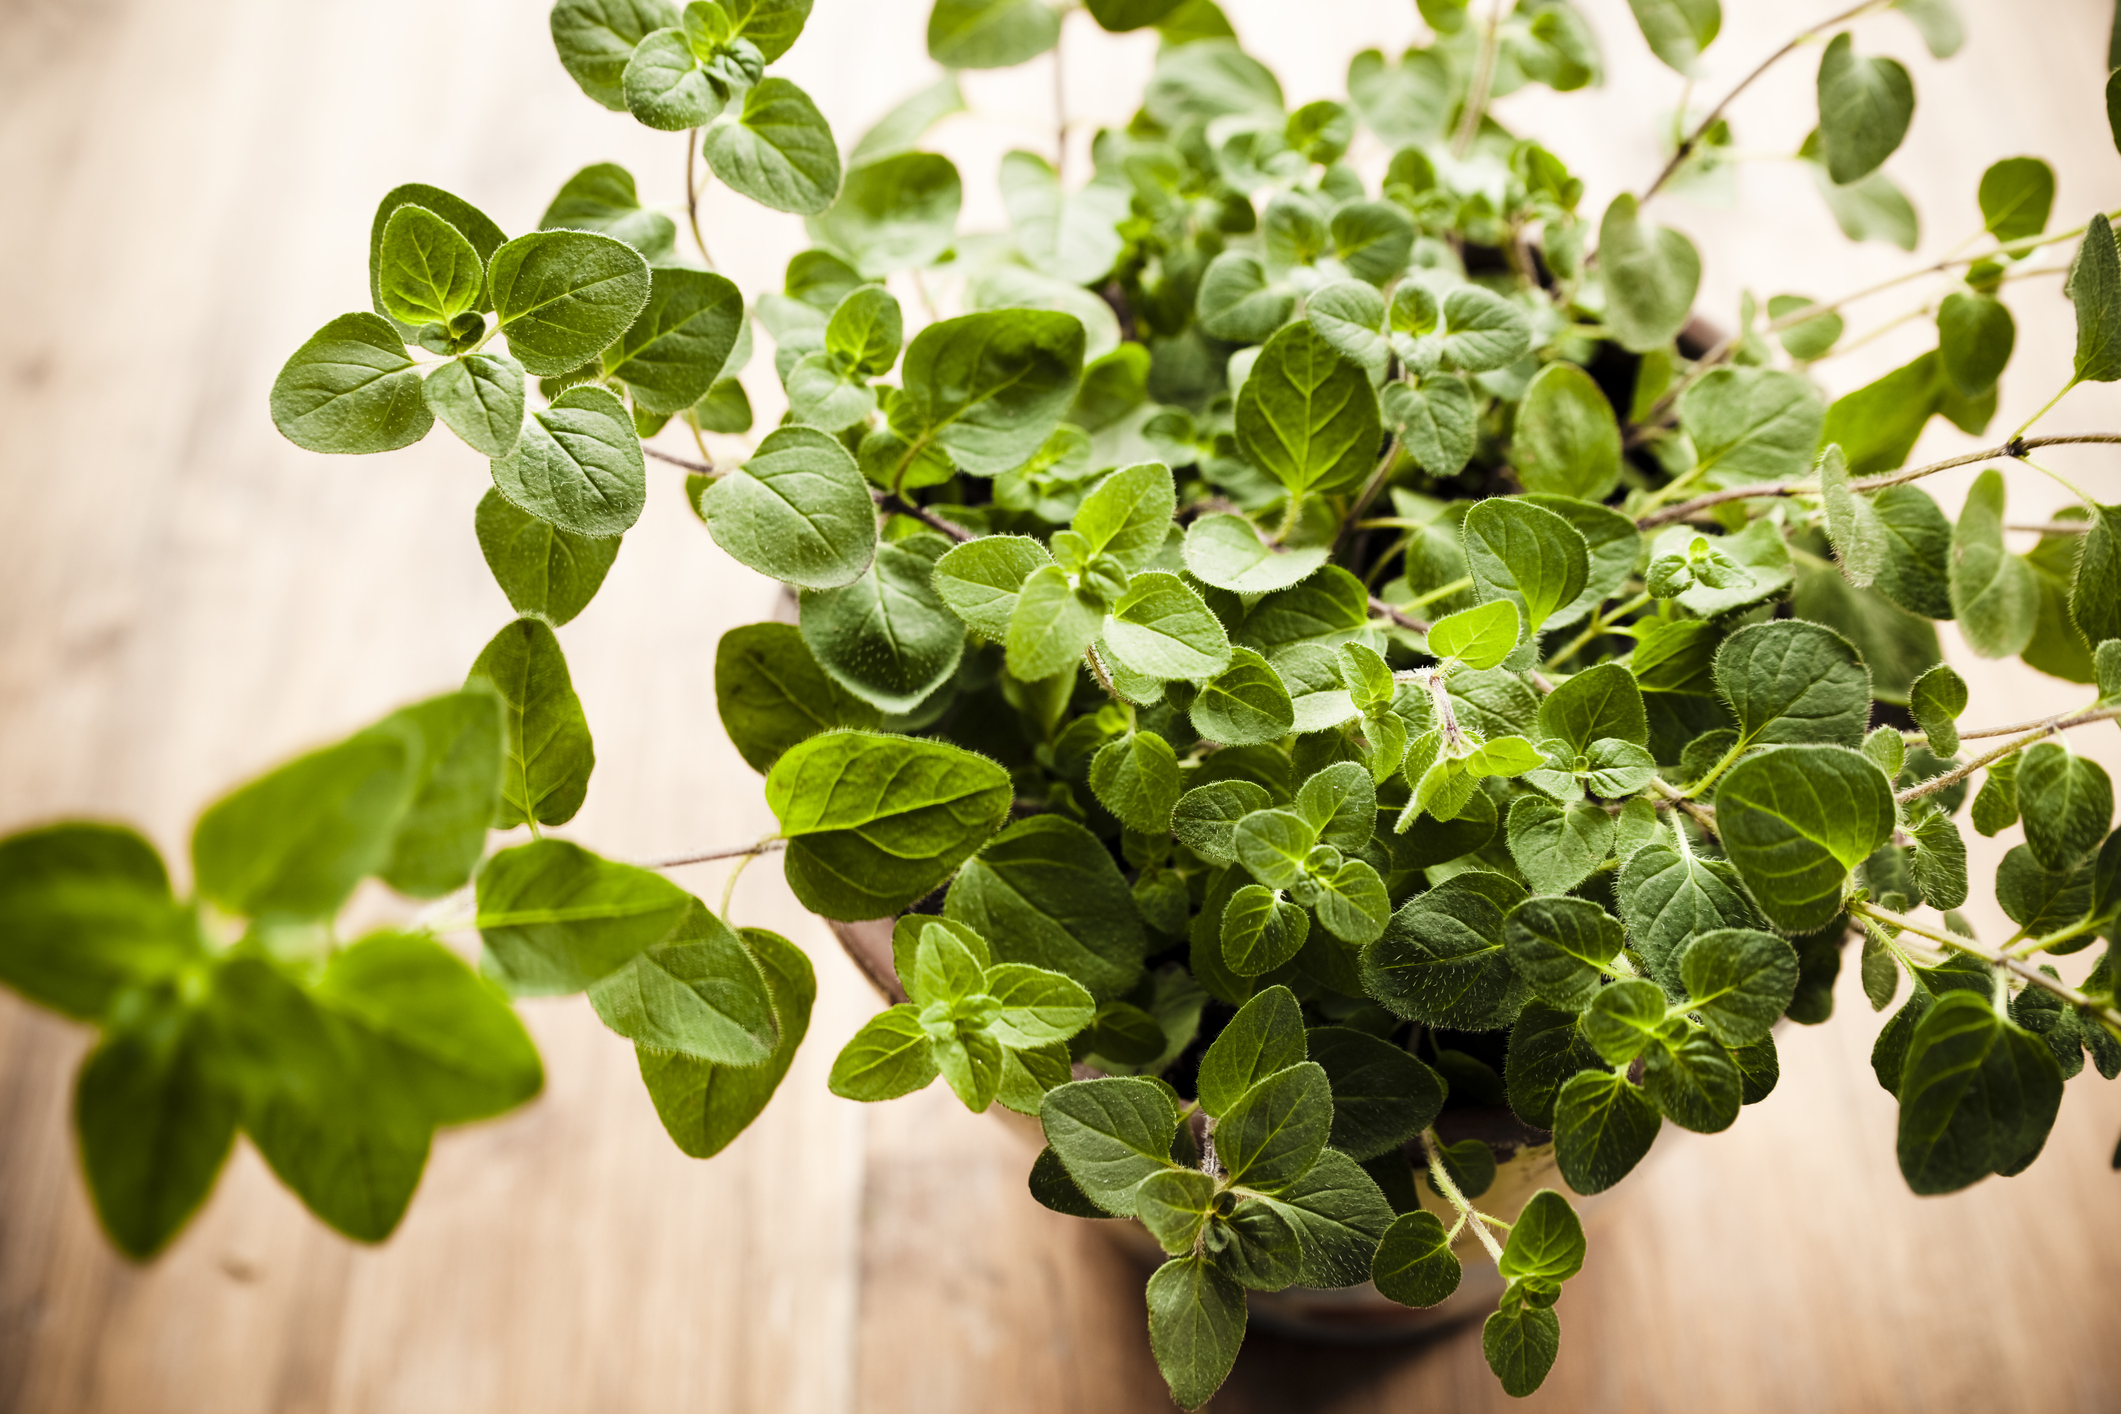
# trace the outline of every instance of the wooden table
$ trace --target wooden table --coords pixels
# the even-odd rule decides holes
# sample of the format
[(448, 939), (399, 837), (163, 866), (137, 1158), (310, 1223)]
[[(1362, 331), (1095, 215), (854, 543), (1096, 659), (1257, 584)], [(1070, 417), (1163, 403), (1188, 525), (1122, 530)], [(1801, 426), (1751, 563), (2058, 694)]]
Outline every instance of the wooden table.
[[(283, 356), (332, 313), (365, 306), (365, 236), (376, 196), (402, 179), (447, 185), (521, 232), (578, 165), (613, 158), (634, 166), (651, 201), (674, 200), (683, 145), (583, 100), (552, 59), (539, 0), (104, 1), (7, 6), (0, 95), (0, 827), (78, 813), (137, 820), (179, 861), (194, 810), (230, 782), (457, 679), (508, 613), (470, 534), (486, 469), (446, 435), (388, 458), (319, 459), (280, 441), (265, 415), (266, 388)], [(1169, 1408), (1142, 1339), (1141, 1275), (1093, 1230), (1030, 1203), (1021, 1142), (940, 1090), (867, 1111), (824, 1092), (828, 1061), (875, 1002), (768, 865), (744, 876), (743, 918), (787, 932), (816, 958), (822, 992), (809, 1043), (769, 1113), (724, 1157), (694, 1164), (665, 1141), (622, 1044), (575, 998), (523, 1007), (548, 1063), (547, 1094), (517, 1117), (444, 1135), (409, 1219), (386, 1247), (355, 1248), (316, 1225), (245, 1147), (177, 1248), (149, 1269), (115, 1259), (92, 1223), (66, 1123), (82, 1032), (0, 997), (0, 1406), (43, 1414), (556, 1411), (1113, 1411)], [(2028, 1175), (1939, 1200), (1910, 1197), (1892, 1163), (1893, 1107), (1865, 1063), (1877, 1022), (1848, 977), (1833, 1024), (1787, 1032), (1781, 1089), (1714, 1143), (1674, 1133), (1593, 1223), (1591, 1263), (1563, 1301), (1564, 1354), (1533, 1407), (1573, 1410), (2109, 1410), (2121, 1406), (2121, 1178), (2109, 1170), (2121, 1092), (2090, 1074), (2074, 1083), (2048, 1151)], [(595, 789), (570, 834), (622, 858), (741, 840), (770, 827), (757, 782), (724, 741), (712, 707), (711, 656), (721, 631), (771, 614), (775, 588), (722, 557), (662, 479), (598, 601), (562, 634), (599, 743)], [(2063, 224), (2121, 196), (2099, 99), (2109, 8), (2097, 0), (1965, 1), (1973, 39), (1955, 64), (1931, 66), (1898, 17), (1867, 21), (1860, 42), (1910, 58), (1924, 107), (1891, 171), (1917, 196), (1940, 254), (1977, 224), (1971, 191), (1988, 160), (2030, 150), (2058, 163)], [(1255, 1336), (1219, 1410), (1502, 1408), (1470, 1330), (1416, 1350), (1315, 1349)], [(1907, 267), (1897, 250), (1845, 246), (1796, 167), (1750, 166), (1738, 208), (1665, 207), (1710, 253), (1702, 308), (1734, 309), (1737, 272), (1825, 296)], [(1593, 97), (1513, 96), (1501, 117), (1540, 133), (1590, 182), (1589, 211), (1657, 166), (1657, 124), (1680, 85), (1648, 57), (1619, 0), (1595, 0), (1611, 78)], [(926, 0), (824, 0), (788, 66), (848, 138), (931, 74), (920, 45)], [(1229, 5), (1298, 101), (1333, 92), (1357, 47), (1405, 45), (1417, 28), (1405, 0), (1335, 0), (1277, 27), (1275, 0)], [(999, 222), (992, 164), (1006, 147), (1051, 144), (1050, 80), (1044, 65), (967, 79), (980, 119), (953, 119), (936, 138), (968, 172), (967, 229)], [(1148, 37), (1106, 41), (1077, 16), (1067, 38), (1069, 105), (1080, 119), (1119, 120), (1154, 54)], [(2016, 425), (2067, 376), (2069, 313), (2049, 282), (2027, 298), (1998, 428)], [(706, 204), (710, 244), (747, 291), (773, 288), (801, 227), (715, 191)], [(1733, 4), (1701, 92), (1717, 92), (1827, 3)], [(1809, 121), (1810, 58), (1760, 84), (1734, 111), (1744, 148), (1791, 148)], [(2033, 715), (2082, 696), (2017, 665), (1980, 665), (1947, 633), (1983, 721)], [(1843, 392), (1926, 347), (1919, 321), (1821, 370)], [(2073, 392), (2051, 427), (2121, 426), (2121, 400), (2100, 387)], [(2042, 519), (2063, 493), (2019, 467), (2013, 519)], [(2083, 448), (2054, 464), (2121, 496), (2112, 456)], [(2121, 769), (2121, 739), (2109, 728), (2077, 732), (2079, 747)], [(748, 380), (766, 418), (778, 411), (763, 351)], [(1852, 322), (1859, 331), (1910, 306), (1881, 298)], [(1974, 844), (1977, 879), (2014, 837)], [(1923, 452), (1969, 445), (1939, 423)]]

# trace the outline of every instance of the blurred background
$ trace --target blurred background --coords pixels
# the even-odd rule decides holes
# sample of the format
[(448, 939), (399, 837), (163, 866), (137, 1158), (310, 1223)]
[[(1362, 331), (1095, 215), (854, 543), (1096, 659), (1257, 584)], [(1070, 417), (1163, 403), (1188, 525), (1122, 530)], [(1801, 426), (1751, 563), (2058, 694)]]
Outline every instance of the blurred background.
[[(265, 393), (284, 356), (331, 314), (365, 306), (365, 241), (377, 196), (403, 180), (445, 186), (522, 232), (571, 172), (595, 160), (629, 165), (649, 205), (682, 203), (684, 142), (585, 100), (553, 56), (542, 0), (5, 0), (0, 17), (0, 831), (65, 814), (132, 819), (178, 860), (196, 808), (231, 783), (411, 699), (453, 686), (508, 610), (470, 527), (486, 468), (447, 436), (386, 458), (318, 458), (278, 438)], [(71, 1075), (89, 1035), (0, 994), (0, 1411), (387, 1411), (391, 1414), (571, 1411), (1144, 1411), (1170, 1408), (1145, 1344), (1141, 1274), (1092, 1228), (1037, 1208), (1023, 1189), (1031, 1149), (939, 1088), (867, 1110), (825, 1092), (830, 1057), (877, 1004), (858, 973), (766, 864), (739, 885), (740, 916), (794, 938), (816, 961), (822, 993), (808, 1043), (767, 1114), (722, 1157), (689, 1161), (662, 1134), (626, 1043), (602, 1030), (581, 997), (522, 1006), (548, 1065), (545, 1096), (512, 1119), (442, 1134), (410, 1217), (386, 1247), (361, 1249), (327, 1232), (242, 1145), (202, 1217), (149, 1269), (119, 1260), (94, 1227), (67, 1129)], [(1946, 1199), (1911, 1197), (1893, 1163), (1894, 1105), (1868, 1069), (1875, 1018), (1848, 968), (1830, 1024), (1783, 1031), (1781, 1087), (1713, 1142), (1675, 1131), (1595, 1216), (1588, 1268), (1562, 1300), (1563, 1356), (1531, 1407), (1560, 1410), (2114, 1410), (2121, 1403), (2121, 1175), (2111, 1170), (2121, 1091), (2087, 1069), (2032, 1170)], [(1705, 254), (1700, 311), (1729, 326), (1742, 288), (1832, 297), (1944, 255), (1980, 230), (1974, 184), (1992, 160), (2033, 153), (2058, 171), (2057, 228), (2121, 201), (2101, 94), (2113, 7), (2102, 0), (1960, 0), (1969, 43), (1940, 65), (1898, 15), (1864, 21), (1858, 45), (1908, 63), (1919, 95), (1913, 135), (1886, 167), (1922, 213), (1919, 253), (1845, 242), (1798, 163), (1747, 161), (1722, 206), (1661, 197), (1657, 218), (1689, 232)], [(722, 736), (711, 687), (718, 635), (772, 614), (777, 587), (727, 560), (685, 508), (672, 470), (591, 608), (561, 632), (600, 757), (588, 805), (566, 833), (621, 859), (738, 842), (772, 828), (757, 780)], [(1505, 97), (1496, 116), (1554, 149), (1587, 184), (1587, 213), (1654, 174), (1683, 82), (1650, 56), (1622, 0), (1579, 0), (1605, 50), (1602, 90)], [(1506, 1405), (1469, 1329), (1417, 1349), (1315, 1349), (1255, 1334), (1216, 1410), (1484, 1410)], [(783, 70), (817, 98), (843, 146), (937, 73), (922, 43), (929, 0), (822, 0)], [(1352, 54), (1403, 48), (1421, 32), (1411, 0), (1223, 0), (1247, 47), (1277, 70), (1292, 105), (1342, 92)], [(994, 167), (1010, 147), (1052, 152), (1055, 80), (1049, 59), (963, 79), (969, 107), (930, 136), (965, 175), (965, 231), (1002, 225)], [(1125, 122), (1154, 61), (1154, 32), (1113, 38), (1075, 14), (1062, 42), (1077, 174), (1096, 125)], [(1995, 428), (2015, 427), (2068, 378), (2073, 326), (2057, 275), (2015, 287), (2020, 336)], [(777, 288), (801, 224), (714, 188), (702, 220), (721, 267), (750, 294)], [(1713, 96), (1840, 0), (1731, 0), (1695, 94)], [(1812, 121), (1813, 51), (1755, 84), (1730, 112), (1739, 150), (1790, 153)], [(1984, 664), (1940, 625), (1983, 725), (2060, 710), (2085, 694), (2016, 663)], [(1847, 392), (1931, 346), (1919, 319), (1818, 367), (1831, 393)], [(2073, 391), (2040, 430), (2121, 430), (2121, 394), (2108, 384)], [(2051, 463), (2105, 500), (2121, 500), (2121, 456), (2075, 446)], [(2037, 473), (2011, 467), (2012, 521), (2042, 521), (2068, 497)], [(1855, 308), (1852, 334), (1886, 324), (1932, 296), (1921, 283)], [(764, 351), (745, 378), (764, 427), (782, 406)], [(2121, 773), (2121, 733), (2099, 723), (2072, 743)], [(1977, 445), (1934, 419), (1915, 462)], [(1970, 842), (1977, 881), (2019, 836)], [(1985, 934), (2006, 926), (1981, 885), (1965, 912)], [(1953, 514), (1977, 466), (1931, 485)], [(688, 888), (719, 888), (718, 864), (680, 873)], [(1386, 152), (1357, 150), (1374, 184)]]

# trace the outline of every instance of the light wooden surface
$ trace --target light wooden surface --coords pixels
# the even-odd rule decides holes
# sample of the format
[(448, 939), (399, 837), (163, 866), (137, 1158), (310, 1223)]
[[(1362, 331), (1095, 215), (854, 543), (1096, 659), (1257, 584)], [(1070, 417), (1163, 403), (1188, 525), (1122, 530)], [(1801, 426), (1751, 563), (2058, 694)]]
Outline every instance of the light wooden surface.
[[(676, 199), (682, 145), (583, 100), (551, 57), (541, 0), (13, 1), (0, 9), (0, 828), (78, 812), (140, 821), (178, 865), (195, 808), (234, 779), (456, 680), (508, 613), (470, 534), (485, 468), (445, 435), (387, 458), (318, 459), (279, 441), (264, 411), (279, 360), (327, 316), (365, 305), (364, 244), (375, 197), (402, 179), (450, 186), (520, 232), (578, 165), (611, 158), (633, 165), (651, 202)], [(822, 992), (809, 1043), (768, 1114), (722, 1158), (695, 1164), (666, 1143), (623, 1045), (576, 999), (524, 1007), (548, 1063), (547, 1093), (518, 1117), (444, 1135), (404, 1229), (382, 1249), (354, 1248), (315, 1225), (245, 1148), (175, 1251), (145, 1270), (110, 1255), (81, 1195), (65, 1119), (83, 1034), (0, 997), (0, 1410), (535, 1414), (545, 1411), (1123, 1411), (1168, 1408), (1142, 1338), (1141, 1276), (1093, 1230), (1030, 1203), (1021, 1139), (934, 1092), (866, 1112), (825, 1094), (828, 1060), (875, 1003), (768, 864), (738, 889), (744, 919), (787, 932), (817, 960)], [(1892, 1164), (1893, 1107), (1866, 1065), (1876, 1022), (1847, 977), (1833, 1023), (1784, 1035), (1781, 1089), (1713, 1142), (1673, 1133), (1595, 1221), (1589, 1267), (1563, 1300), (1564, 1354), (1533, 1407), (1573, 1410), (2110, 1410), (2121, 1406), (2121, 1178), (2108, 1169), (2121, 1092), (2090, 1075), (2073, 1083), (2050, 1149), (2026, 1176), (1941, 1200), (1910, 1197)], [(568, 833), (621, 857), (744, 839), (770, 825), (755, 779), (723, 740), (711, 703), (712, 645), (726, 627), (770, 616), (774, 588), (722, 558), (662, 480), (597, 602), (562, 634), (600, 749), (590, 803)], [(2062, 224), (2121, 199), (2098, 96), (2110, 9), (2101, 0), (1966, 1), (1973, 38), (1957, 62), (1933, 67), (1896, 16), (1866, 22), (1861, 44), (1910, 59), (1922, 101), (1913, 138), (1889, 168), (1918, 198), (1933, 256), (1974, 228), (1973, 183), (1991, 159), (2031, 151), (2057, 162)], [(1899, 251), (1844, 244), (1799, 169), (1755, 165), (1733, 211), (1663, 204), (1708, 253), (1703, 309), (1734, 308), (1741, 271), (1759, 292), (1840, 293), (1907, 266)], [(1489, 1409), (1504, 1406), (1469, 1331), (1418, 1351), (1318, 1350), (1254, 1336), (1219, 1410)], [(1597, 96), (1508, 98), (1500, 115), (1546, 139), (1590, 181), (1589, 210), (1656, 168), (1656, 125), (1680, 84), (1646, 57), (1620, 0), (1594, 0), (1611, 81)], [(788, 67), (847, 139), (931, 74), (920, 47), (925, 0), (824, 0)], [(1414, 37), (1406, 0), (1241, 0), (1228, 8), (1298, 102), (1336, 91), (1349, 53)], [(1008, 147), (1051, 143), (1047, 71), (969, 77), (977, 117), (951, 120), (936, 139), (966, 170), (968, 229), (999, 221), (992, 163)], [(2051, 278), (2026, 296), (1999, 431), (2030, 414), (2067, 375), (2069, 316)], [(1077, 16), (1068, 34), (1070, 107), (1093, 120), (1122, 119), (1154, 44), (1104, 39)], [(747, 291), (774, 288), (800, 225), (715, 192), (706, 204), (710, 242)], [(1704, 93), (1831, 5), (1733, 0)], [(1734, 114), (1746, 149), (1790, 148), (1810, 118), (1808, 56), (1745, 97)], [(1980, 665), (1946, 634), (1984, 721), (2054, 710), (2084, 695), (2017, 666)], [(1924, 348), (1915, 325), (1821, 371), (1838, 393)], [(2121, 399), (2080, 389), (2045, 427), (2121, 427)], [(2115, 458), (2085, 449), (2053, 461), (2109, 499), (2121, 498)], [(2014, 518), (2038, 519), (2066, 498), (2034, 473), (2013, 469)], [(2077, 733), (2079, 747), (2121, 769), (2121, 740), (2109, 726)], [(1856, 313), (1859, 331), (1920, 302), (1884, 298)], [(1973, 847), (1981, 878), (2017, 832)], [(770, 416), (765, 352), (748, 381)], [(1968, 445), (1939, 423), (1923, 452)], [(2002, 924), (1983, 894), (1969, 912), (1985, 930)], [(1954, 508), (1970, 472), (1936, 488)]]

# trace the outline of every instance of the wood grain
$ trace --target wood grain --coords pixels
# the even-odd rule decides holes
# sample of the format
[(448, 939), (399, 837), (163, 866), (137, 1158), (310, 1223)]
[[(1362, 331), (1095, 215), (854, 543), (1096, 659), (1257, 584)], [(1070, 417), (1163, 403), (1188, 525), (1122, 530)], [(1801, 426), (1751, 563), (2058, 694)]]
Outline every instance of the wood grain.
[[(0, 828), (73, 813), (138, 820), (178, 861), (193, 812), (232, 780), (456, 680), (508, 613), (469, 532), (485, 468), (445, 437), (387, 458), (319, 459), (277, 439), (264, 394), (283, 355), (329, 315), (365, 304), (364, 245), (374, 198), (403, 179), (447, 185), (520, 232), (566, 175), (590, 160), (632, 165), (650, 201), (677, 200), (682, 143), (590, 106), (553, 63), (539, 0), (191, 1), (0, 2), (0, 491)], [(322, 1231), (244, 1148), (197, 1225), (151, 1269), (112, 1257), (82, 1199), (65, 1121), (82, 1032), (0, 1000), (0, 1411), (379, 1411), (1125, 1411), (1169, 1408), (1142, 1339), (1141, 1272), (1092, 1229), (1029, 1202), (1022, 1137), (934, 1092), (868, 1112), (825, 1094), (828, 1060), (874, 1005), (860, 978), (764, 864), (737, 891), (744, 918), (786, 932), (817, 960), (822, 994), (809, 1045), (755, 1131), (705, 1165), (678, 1156), (660, 1132), (625, 1048), (575, 999), (524, 1008), (548, 1064), (547, 1094), (517, 1117), (444, 1135), (404, 1229), (379, 1250)], [(1940, 1200), (1908, 1196), (1891, 1160), (1893, 1108), (1866, 1066), (1876, 1019), (1848, 984), (1832, 1024), (1787, 1035), (1781, 1089), (1713, 1142), (1676, 1133), (1594, 1221), (1591, 1264), (1563, 1301), (1563, 1359), (1532, 1406), (1576, 1410), (2111, 1410), (2121, 1387), (2121, 1245), (2084, 1236), (2111, 1228), (2120, 1181), (2108, 1168), (2121, 1094), (2092, 1076), (2073, 1083), (2050, 1149), (2026, 1176)], [(769, 824), (755, 779), (724, 741), (712, 710), (712, 645), (726, 627), (772, 616), (775, 590), (714, 550), (664, 479), (595, 605), (561, 632), (600, 747), (591, 802), (568, 833), (622, 857), (744, 840)], [(2030, 151), (2056, 161), (2063, 223), (2121, 196), (2098, 96), (2110, 9), (2097, 0), (1984, 1), (1957, 62), (1932, 66), (1897, 16), (1866, 22), (1861, 44), (1909, 60), (1924, 107), (1893, 172), (1918, 199), (1933, 259), (1976, 225), (1971, 189), (1988, 160)], [(1735, 309), (1741, 273), (1758, 293), (1838, 293), (1906, 267), (1899, 251), (1845, 245), (1793, 165), (1758, 164), (1730, 211), (1663, 205), (1709, 252), (1702, 308)], [(1255, 1335), (1219, 1410), (1358, 1410), (1505, 1405), (1468, 1331), (1415, 1350), (1316, 1349)], [(1593, 0), (1610, 82), (1591, 96), (1512, 95), (1500, 116), (1548, 140), (1588, 181), (1587, 211), (1652, 171), (1677, 80), (1646, 56), (1621, 0)], [(823, 0), (788, 67), (847, 138), (931, 75), (920, 45), (926, 0)], [(1230, 12), (1299, 102), (1338, 90), (1349, 53), (1415, 37), (1405, 0), (1338, 0), (1328, 6), (1233, 0)], [(967, 175), (967, 229), (999, 223), (993, 163), (1010, 146), (1051, 149), (1050, 79), (1042, 66), (966, 78), (977, 111), (936, 134)], [(1092, 122), (1123, 120), (1154, 55), (1149, 37), (1102, 38), (1077, 16), (1066, 40), (1078, 172)], [(2067, 375), (2069, 314), (2050, 281), (2025, 300), (1999, 428), (2027, 417)], [(714, 190), (705, 217), (717, 258), (750, 291), (774, 287), (801, 226)], [(1826, 4), (1731, 4), (1701, 92), (1714, 92)], [(2015, 665), (1982, 665), (1946, 633), (1982, 721), (2027, 717), (2082, 695)], [(1810, 62), (1800, 58), (1736, 107), (1742, 147), (1790, 148), (1808, 119)], [(1843, 392), (1925, 348), (1919, 322), (1819, 371)], [(2121, 400), (2102, 388), (2073, 392), (2044, 428), (2121, 427)], [(2111, 451), (2082, 448), (2053, 463), (2109, 500), (2121, 497)], [(2012, 467), (2013, 518), (2041, 519), (2068, 498), (2034, 472)], [(2120, 769), (2121, 739), (2106, 727), (2074, 733), (2077, 747)], [(749, 383), (765, 420), (779, 411), (763, 350)], [(1860, 333), (1919, 300), (1866, 304), (1850, 322)], [(1939, 424), (1917, 456), (1971, 445)], [(1981, 878), (2016, 834), (1974, 847)], [(1937, 488), (1954, 505), (1972, 471)]]

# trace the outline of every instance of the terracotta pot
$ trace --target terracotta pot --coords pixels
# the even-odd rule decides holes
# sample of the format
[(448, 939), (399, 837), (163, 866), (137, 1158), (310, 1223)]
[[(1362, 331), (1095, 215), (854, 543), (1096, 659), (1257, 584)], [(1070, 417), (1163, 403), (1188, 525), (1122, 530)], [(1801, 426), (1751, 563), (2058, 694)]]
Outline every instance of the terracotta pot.
[[(1470, 1229), (1453, 1246), (1465, 1270), (1458, 1291), (1437, 1307), (1417, 1309), (1389, 1301), (1369, 1283), (1338, 1289), (1292, 1287), (1278, 1293), (1249, 1292), (1251, 1320), (1259, 1326), (1299, 1338), (1342, 1343), (1379, 1343), (1422, 1338), (1492, 1312), (1504, 1284)], [(1564, 1191), (1581, 1214), (1600, 1200), (1575, 1196), (1558, 1174), (1551, 1134), (1528, 1126), (1504, 1109), (1466, 1108), (1444, 1111), (1435, 1127), (1448, 1143), (1474, 1138), (1487, 1143), (1497, 1162), (1497, 1177), (1478, 1202), (1482, 1210), (1513, 1223), (1526, 1202), (1542, 1187)], [(890, 955), (893, 919), (828, 923), (841, 944), (886, 1002), (905, 1001)], [(1148, 1269), (1166, 1260), (1161, 1247), (1139, 1222), (1114, 1220), (1097, 1226)], [(1027, 1145), (1026, 1163), (1045, 1144), (1037, 1120), (996, 1107), (990, 1111)], [(1423, 1203), (1449, 1226), (1456, 1214), (1422, 1182), (1417, 1184)], [(1098, 1072), (1078, 1065), (1078, 1078), (1089, 1078)], [(1418, 1165), (1422, 1162), (1418, 1145), (1409, 1154)]]

